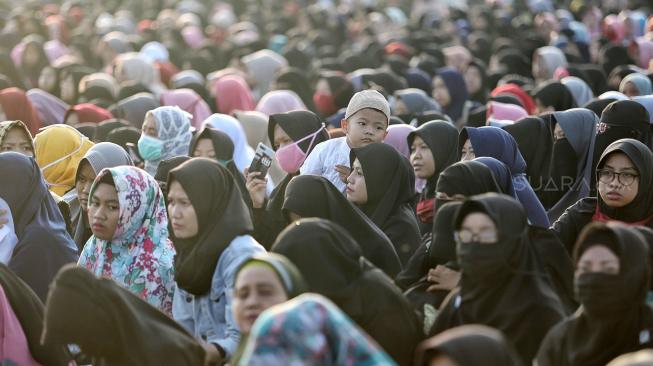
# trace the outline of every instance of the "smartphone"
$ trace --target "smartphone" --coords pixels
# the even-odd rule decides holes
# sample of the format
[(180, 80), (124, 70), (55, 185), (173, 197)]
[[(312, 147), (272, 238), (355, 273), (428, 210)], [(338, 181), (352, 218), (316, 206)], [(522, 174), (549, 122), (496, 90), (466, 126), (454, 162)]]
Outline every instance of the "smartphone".
[(249, 173), (255, 172), (259, 172), (259, 178), (264, 179), (272, 163), (273, 159), (275, 153), (273, 149), (263, 143), (259, 143), (256, 148), (255, 155), (249, 168)]

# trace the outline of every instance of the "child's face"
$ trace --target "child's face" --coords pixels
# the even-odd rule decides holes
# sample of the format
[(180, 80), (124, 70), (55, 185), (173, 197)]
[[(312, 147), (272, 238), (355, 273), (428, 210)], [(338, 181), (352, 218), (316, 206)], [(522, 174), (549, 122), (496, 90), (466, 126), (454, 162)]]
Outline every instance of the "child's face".
[(347, 137), (347, 140), (351, 148), (356, 148), (365, 146), (371, 143), (382, 142), (387, 134), (388, 119), (384, 113), (370, 108), (366, 108), (357, 112), (348, 119), (342, 121), (341, 125)]

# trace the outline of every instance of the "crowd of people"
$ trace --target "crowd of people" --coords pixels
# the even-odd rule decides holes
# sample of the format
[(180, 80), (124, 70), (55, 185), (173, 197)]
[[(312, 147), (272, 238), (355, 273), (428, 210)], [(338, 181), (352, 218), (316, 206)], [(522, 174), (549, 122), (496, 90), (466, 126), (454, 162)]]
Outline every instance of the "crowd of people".
[(653, 365), (653, 241), (653, 16), (650, 2), (617, 0), (440, 0), (238, 0), (0, 1), (0, 365), (43, 366), (207, 365), (627, 366)]

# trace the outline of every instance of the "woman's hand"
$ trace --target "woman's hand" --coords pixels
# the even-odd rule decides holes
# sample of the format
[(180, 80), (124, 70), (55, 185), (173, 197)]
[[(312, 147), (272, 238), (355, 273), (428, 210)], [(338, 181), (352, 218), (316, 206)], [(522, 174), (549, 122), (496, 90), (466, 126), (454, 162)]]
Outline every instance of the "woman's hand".
[(450, 291), (454, 289), (458, 284), (461, 276), (460, 272), (453, 270), (441, 265), (437, 265), (435, 269), (430, 269), (426, 279), (433, 284), (426, 291), (432, 292), (440, 290)]
[(248, 168), (245, 168), (244, 174), (246, 179), (246, 187), (248, 191), (253, 204), (253, 208), (262, 208), (265, 202), (267, 182), (267, 178), (263, 179), (259, 178), (260, 174), (259, 172), (255, 172), (249, 173)]

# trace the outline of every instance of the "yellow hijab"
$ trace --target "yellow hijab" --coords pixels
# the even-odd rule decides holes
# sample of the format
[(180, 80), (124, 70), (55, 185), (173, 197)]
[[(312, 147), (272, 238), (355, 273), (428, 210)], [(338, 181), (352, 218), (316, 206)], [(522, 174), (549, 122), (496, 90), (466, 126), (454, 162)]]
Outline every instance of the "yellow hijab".
[(34, 140), (35, 144), (35, 157), (37, 162), (49, 187), (50, 191), (60, 196), (74, 188), (77, 168), (80, 161), (93, 144), (86, 136), (72, 127), (67, 125), (58, 124), (43, 128), (36, 136)]

